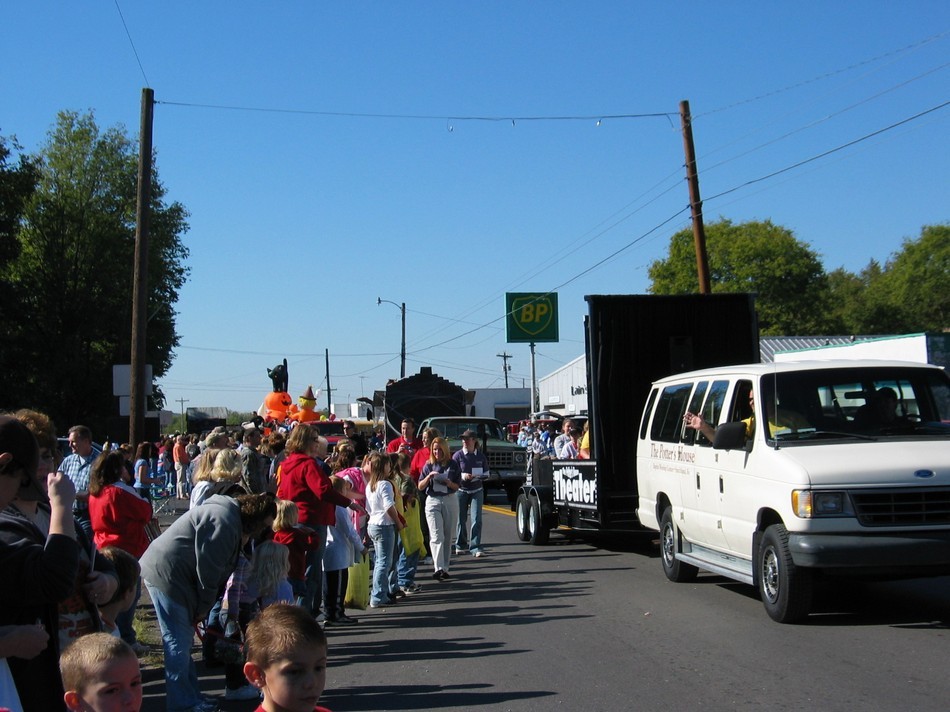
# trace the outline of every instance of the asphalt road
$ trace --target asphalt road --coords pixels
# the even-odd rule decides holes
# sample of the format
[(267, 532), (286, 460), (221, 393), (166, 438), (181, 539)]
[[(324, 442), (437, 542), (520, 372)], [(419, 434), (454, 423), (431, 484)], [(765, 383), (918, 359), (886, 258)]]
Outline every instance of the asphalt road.
[[(650, 709), (661, 710), (946, 710), (950, 696), (947, 662), (950, 645), (950, 578), (874, 584), (853, 583), (825, 587), (818, 596), (817, 610), (804, 625), (782, 626), (769, 620), (752, 588), (705, 573), (693, 584), (672, 584), (665, 579), (649, 536), (632, 541), (589, 541), (557, 535), (543, 548), (518, 542), (512, 516), (501, 508), (485, 513), (486, 557), (457, 556), (453, 561), (452, 582), (436, 583), (421, 571), (422, 592), (389, 609), (350, 612), (361, 620), (358, 626), (328, 629), (330, 660), (327, 690), (320, 702), (336, 712), (364, 712), (382, 710), (606, 710)], [(147, 671), (145, 712), (162, 709), (160, 670)], [(223, 678), (216, 672), (202, 675), (203, 686), (211, 693), (223, 691)], [(253, 703), (221, 703), (224, 710), (254, 710)]]

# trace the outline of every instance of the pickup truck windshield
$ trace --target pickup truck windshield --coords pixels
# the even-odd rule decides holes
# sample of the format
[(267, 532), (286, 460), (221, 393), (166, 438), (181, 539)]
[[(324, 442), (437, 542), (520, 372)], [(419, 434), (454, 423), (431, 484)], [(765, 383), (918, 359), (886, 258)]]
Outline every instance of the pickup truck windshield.
[(891, 437), (924, 436), (950, 437), (950, 380), (944, 372), (935, 369), (890, 367), (872, 368), (854, 367), (778, 373), (761, 377), (759, 397), (769, 424), (770, 439), (777, 442), (823, 440), (830, 438), (878, 439)]
[(429, 424), (438, 429), (445, 438), (455, 440), (460, 439), (463, 432), (470, 429), (476, 432), (480, 441), (486, 436), (490, 439), (505, 440), (499, 422), (488, 419), (482, 420), (475, 419), (467, 420), (442, 420), (434, 417)]

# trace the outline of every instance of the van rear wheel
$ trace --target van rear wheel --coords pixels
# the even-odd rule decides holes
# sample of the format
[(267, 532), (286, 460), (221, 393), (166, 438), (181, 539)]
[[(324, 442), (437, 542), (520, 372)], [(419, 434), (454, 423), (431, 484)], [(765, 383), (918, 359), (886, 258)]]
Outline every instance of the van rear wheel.
[(550, 532), (543, 520), (540, 502), (537, 496), (531, 496), (529, 500), (529, 511), (528, 522), (529, 540), (532, 545), (545, 545), (549, 540)]
[(516, 503), (516, 528), (518, 539), (523, 542), (529, 541), (530, 535), (528, 526), (530, 505), (527, 496), (523, 493), (518, 495)]
[(795, 566), (788, 547), (788, 532), (783, 524), (775, 524), (768, 527), (763, 534), (756, 561), (761, 599), (768, 614), (774, 620), (781, 623), (795, 623), (806, 617), (810, 610), (813, 591), (812, 571)]
[(697, 567), (678, 560), (675, 555), (678, 549), (678, 539), (679, 535), (673, 523), (672, 508), (668, 506), (664, 511), (661, 520), (660, 541), (662, 566), (665, 574), (670, 581), (681, 583), (692, 582), (699, 572)]

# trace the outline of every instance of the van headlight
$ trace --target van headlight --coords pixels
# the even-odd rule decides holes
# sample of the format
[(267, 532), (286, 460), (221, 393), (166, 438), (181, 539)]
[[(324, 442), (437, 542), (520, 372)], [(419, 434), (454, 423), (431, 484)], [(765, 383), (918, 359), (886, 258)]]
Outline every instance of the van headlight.
[(854, 516), (849, 497), (845, 491), (802, 490), (792, 490), (792, 507), (797, 516), (801, 518), (833, 517)]

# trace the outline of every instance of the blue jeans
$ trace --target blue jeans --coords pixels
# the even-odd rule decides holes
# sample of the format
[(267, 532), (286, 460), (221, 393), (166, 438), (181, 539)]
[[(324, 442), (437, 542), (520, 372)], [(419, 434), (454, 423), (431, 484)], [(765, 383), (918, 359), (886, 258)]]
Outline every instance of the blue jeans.
[(407, 554), (403, 548), (396, 566), (398, 586), (403, 589), (414, 583), (421, 551), (417, 551), (411, 554)]
[(141, 595), (141, 578), (139, 578), (136, 587), (136, 594), (133, 602), (128, 610), (120, 613), (116, 617), (116, 625), (123, 640), (131, 645), (137, 643), (137, 638), (133, 623), (136, 608)]
[(157, 588), (145, 581), (146, 588), (152, 601), (161, 633), (163, 646), (166, 689), (166, 709), (170, 712), (184, 712), (192, 709), (202, 703), (196, 667), (191, 655), (191, 650), (194, 637), (194, 627), (191, 614), (185, 606), (174, 601)]
[(394, 562), (393, 556), (395, 540), (395, 527), (391, 525), (377, 525), (369, 524), (368, 532), (374, 544), (375, 556), (370, 603), (378, 605), (390, 602), (393, 599), (389, 576), (390, 570)]
[[(457, 495), (459, 504), (459, 522), (457, 534), (457, 546), (462, 549), (470, 549), (473, 554), (478, 552), (481, 547), (482, 512), (484, 500), (484, 489), (468, 492), (460, 488)], [(471, 519), (471, 534), (469, 539), (469, 519)]]
[(319, 615), (323, 601), (324, 578), (323, 563), (328, 528), (327, 525), (307, 524), (316, 531), (319, 539), (319, 545), (307, 553), (306, 562), (306, 591), (303, 599), (297, 602), (314, 616)]

